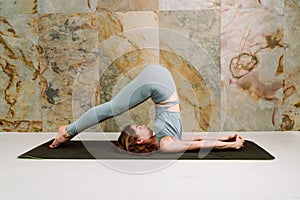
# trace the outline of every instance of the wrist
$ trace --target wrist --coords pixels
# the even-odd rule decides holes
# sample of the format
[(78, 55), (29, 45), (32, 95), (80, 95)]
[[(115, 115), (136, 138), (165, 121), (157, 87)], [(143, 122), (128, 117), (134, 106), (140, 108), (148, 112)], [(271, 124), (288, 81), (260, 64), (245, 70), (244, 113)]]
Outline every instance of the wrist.
[(218, 141), (217, 142), (215, 148), (222, 149), (232, 149), (236, 148), (235, 146), (235, 142)]
[(236, 147), (236, 143), (234, 142), (229, 142), (230, 144), (230, 148), (235, 149)]

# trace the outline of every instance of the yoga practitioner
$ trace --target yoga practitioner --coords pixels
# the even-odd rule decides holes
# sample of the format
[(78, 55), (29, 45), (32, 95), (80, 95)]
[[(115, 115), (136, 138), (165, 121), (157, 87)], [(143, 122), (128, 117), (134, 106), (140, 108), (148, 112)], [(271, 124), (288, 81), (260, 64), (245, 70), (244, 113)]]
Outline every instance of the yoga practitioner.
[(69, 140), (82, 131), (107, 119), (118, 115), (136, 106), (150, 98), (155, 104), (155, 114), (154, 131), (144, 125), (129, 125), (124, 128), (118, 139), (118, 145), (121, 149), (132, 152), (140, 153), (151, 152), (159, 149), (164, 152), (181, 152), (187, 150), (194, 150), (202, 148), (229, 149), (238, 149), (243, 147), (244, 141), (242, 137), (236, 134), (229, 136), (215, 138), (211, 138), (200, 136), (190, 137), (182, 135), (182, 124), (180, 114), (179, 100), (174, 81), (170, 72), (165, 68), (159, 65), (149, 65), (133, 80), (127, 85), (110, 101), (92, 108), (83, 114), (79, 119), (68, 125), (64, 125), (59, 127), (57, 135), (53, 142), (49, 147), (54, 148)]

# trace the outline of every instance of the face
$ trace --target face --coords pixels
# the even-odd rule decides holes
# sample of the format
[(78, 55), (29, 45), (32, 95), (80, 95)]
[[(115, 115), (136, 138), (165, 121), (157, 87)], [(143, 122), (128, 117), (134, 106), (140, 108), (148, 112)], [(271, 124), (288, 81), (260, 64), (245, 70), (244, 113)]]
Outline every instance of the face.
[(131, 125), (131, 127), (134, 131), (135, 129), (135, 132), (139, 139), (144, 140), (146, 140), (153, 136), (153, 131), (148, 127), (144, 124), (145, 125)]

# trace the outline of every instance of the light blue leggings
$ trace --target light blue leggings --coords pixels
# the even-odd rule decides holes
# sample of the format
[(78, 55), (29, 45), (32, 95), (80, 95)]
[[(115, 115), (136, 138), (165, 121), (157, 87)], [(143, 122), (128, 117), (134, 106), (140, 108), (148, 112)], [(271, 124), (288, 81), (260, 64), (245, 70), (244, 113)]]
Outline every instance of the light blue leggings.
[(119, 115), (124, 112), (138, 105), (146, 100), (151, 97), (154, 103), (159, 103), (165, 101), (171, 97), (176, 91), (176, 87), (171, 74), (167, 69), (159, 65), (149, 65), (133, 80), (127, 85), (110, 101), (100, 105), (94, 107), (85, 112), (81, 117), (69, 125), (67, 127), (67, 132), (73, 136), (83, 131), (88, 128), (93, 126), (109, 118)]

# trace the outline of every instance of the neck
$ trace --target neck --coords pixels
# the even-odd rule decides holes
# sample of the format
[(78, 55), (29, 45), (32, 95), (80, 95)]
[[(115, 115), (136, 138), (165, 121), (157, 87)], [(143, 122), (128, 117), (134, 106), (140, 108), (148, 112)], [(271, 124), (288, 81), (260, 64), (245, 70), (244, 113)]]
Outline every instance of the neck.
[(151, 143), (151, 144), (156, 146), (158, 149), (159, 146), (158, 141), (156, 136), (155, 135), (149, 138), (149, 143)]

